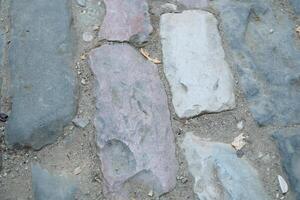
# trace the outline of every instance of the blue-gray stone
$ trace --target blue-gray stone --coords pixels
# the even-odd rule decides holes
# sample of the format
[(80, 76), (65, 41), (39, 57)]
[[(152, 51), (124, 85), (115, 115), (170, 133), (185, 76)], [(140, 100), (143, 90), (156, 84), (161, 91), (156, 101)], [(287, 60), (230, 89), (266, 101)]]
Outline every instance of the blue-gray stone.
[(276, 132), (273, 136), (275, 139), (278, 145), (279, 150), (281, 157), (283, 168), (288, 177), (290, 187), (295, 196), (295, 199), (299, 200), (300, 198), (300, 128), (295, 128), (291, 129), (282, 129)]
[(38, 165), (33, 165), (32, 168), (32, 188), (34, 200), (74, 200), (75, 198), (75, 194), (77, 190), (77, 188), (74, 182), (70, 179), (64, 176), (59, 176), (50, 174), (47, 170), (43, 169)]
[(296, 14), (300, 14), (300, 1), (298, 0), (289, 0), (290, 3), (292, 7), (293, 7)]
[(250, 109), (255, 120), (261, 125), (273, 124), (280, 125), (285, 125), (300, 124), (300, 53), (299, 46), (296, 45), (295, 29), (295, 23), (290, 19), (286, 13), (282, 12), (280, 7), (268, 0), (264, 1), (256, 0), (243, 1), (233, 0), (225, 0), (223, 1), (214, 1), (213, 6), (220, 14), (221, 26), (224, 32), (224, 41), (229, 46), (227, 52), (233, 64), (237, 65), (238, 73), (240, 77), (240, 82), (246, 98), (248, 100)]
[(9, 62), (11, 73), (11, 85), (10, 89), (12, 98), (12, 109), (6, 130), (6, 140), (9, 146), (28, 146), (35, 149), (39, 149), (47, 144), (53, 143), (63, 131), (63, 127), (71, 121), (75, 114), (76, 108), (76, 101), (75, 97), (76, 93), (75, 74), (72, 70), (72, 52), (71, 9), (68, 0), (12, 0), (10, 6), (11, 28), (11, 41), (9, 51)]

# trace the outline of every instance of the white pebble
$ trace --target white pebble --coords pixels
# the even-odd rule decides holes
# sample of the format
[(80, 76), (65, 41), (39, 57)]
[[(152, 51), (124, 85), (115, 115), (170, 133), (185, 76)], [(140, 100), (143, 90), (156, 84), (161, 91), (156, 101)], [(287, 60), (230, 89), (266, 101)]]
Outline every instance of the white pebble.
[(92, 33), (90, 32), (84, 32), (82, 36), (83, 40), (86, 42), (91, 42), (94, 38)]

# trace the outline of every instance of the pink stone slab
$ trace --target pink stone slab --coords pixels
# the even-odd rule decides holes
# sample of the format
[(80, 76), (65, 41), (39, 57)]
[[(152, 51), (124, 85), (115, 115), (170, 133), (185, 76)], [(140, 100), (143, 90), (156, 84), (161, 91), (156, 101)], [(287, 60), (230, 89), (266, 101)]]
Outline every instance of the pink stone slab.
[(138, 52), (128, 44), (117, 44), (113, 45), (104, 45), (99, 48), (92, 50), (90, 54), (90, 64), (96, 80), (95, 97), (96, 95), (96, 112), (94, 121), (97, 134), (97, 144), (99, 148), (98, 154), (100, 158), (102, 166), (101, 166), (107, 190), (106, 194), (109, 198), (126, 200), (129, 199), (128, 194), (133, 191), (138, 187), (142, 187), (149, 191), (153, 190), (155, 194), (160, 195), (169, 191), (175, 186), (176, 182), (177, 162), (175, 156), (175, 143), (170, 121), (170, 116), (167, 103), (167, 98), (158, 74), (156, 66), (148, 61)]
[(113, 41), (129, 41), (133, 37), (141, 37), (140, 41), (141, 40), (145, 41), (153, 29), (151, 24), (149, 15), (148, 10), (148, 5), (146, 0), (104, 0), (106, 7), (106, 15), (104, 19), (103, 23), (100, 29), (99, 36), (102, 39)]

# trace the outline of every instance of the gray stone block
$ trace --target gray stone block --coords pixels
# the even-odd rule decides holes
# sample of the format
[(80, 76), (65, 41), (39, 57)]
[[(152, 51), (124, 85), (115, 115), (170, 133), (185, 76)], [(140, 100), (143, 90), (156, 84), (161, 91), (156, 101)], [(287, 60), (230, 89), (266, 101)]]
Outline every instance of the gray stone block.
[(9, 51), (9, 62), (11, 74), (11, 85), (10, 89), (12, 98), (12, 109), (6, 130), (6, 141), (11, 146), (28, 146), (35, 149), (39, 149), (47, 144), (53, 143), (62, 132), (64, 126), (72, 120), (75, 114), (76, 108), (76, 101), (75, 97), (76, 93), (75, 75), (71, 69), (72, 61), (72, 52), (73, 46), (72, 42), (70, 1), (66, 0), (12, 0), (10, 5), (11, 25), (11, 41)]
[(32, 189), (34, 200), (75, 200), (75, 194), (77, 190), (77, 189), (74, 182), (70, 179), (64, 176), (53, 175), (48, 172), (47, 170), (43, 169), (38, 165), (33, 165), (32, 168)]
[(266, 194), (257, 172), (246, 159), (237, 157), (236, 152), (229, 144), (214, 142), (210, 142), (203, 140), (192, 133), (186, 133), (184, 140), (181, 147), (184, 151), (184, 154), (188, 163), (188, 168), (191, 174), (194, 178), (194, 189), (197, 199), (202, 200), (243, 200), (268, 200), (269, 198)]
[(283, 168), (288, 177), (289, 182), (289, 186), (294, 194), (295, 195), (295, 199), (299, 200), (300, 198), (300, 164), (300, 129), (298, 128), (290, 128), (292, 129), (285, 128), (287, 129), (282, 129), (273, 134), (273, 138), (276, 140), (281, 157)]
[(232, 58), (232, 63), (237, 65), (241, 85), (249, 104), (253, 116), (260, 125), (274, 124), (279, 125), (291, 125), (300, 123), (300, 62), (300, 52), (299, 48), (296, 44), (295, 30), (295, 24), (286, 13), (282, 12), (280, 7), (268, 0), (264, 1), (256, 0), (244, 1), (228, 0), (222, 1), (213, 1), (213, 6), (220, 14), (221, 23), (224, 34), (224, 40), (229, 46), (227, 53), (229, 58)]

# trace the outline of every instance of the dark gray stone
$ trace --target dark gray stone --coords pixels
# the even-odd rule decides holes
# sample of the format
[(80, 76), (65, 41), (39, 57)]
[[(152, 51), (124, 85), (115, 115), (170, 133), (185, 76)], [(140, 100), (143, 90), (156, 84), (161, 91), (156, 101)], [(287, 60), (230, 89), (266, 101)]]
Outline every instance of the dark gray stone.
[(295, 196), (295, 199), (299, 200), (300, 198), (300, 143), (300, 128), (295, 128), (291, 129), (282, 129), (276, 132), (273, 136), (274, 137), (277, 143), (281, 157), (283, 168), (288, 177), (290, 187)]
[(11, 146), (19, 145), (22, 146), (29, 146), (35, 149), (39, 149), (47, 144), (53, 143), (62, 132), (64, 126), (73, 119), (76, 109), (76, 101), (75, 97), (76, 93), (75, 75), (71, 69), (72, 61), (72, 46), (70, 1), (66, 0), (13, 0), (10, 7), (11, 23), (11, 41), (9, 51), (9, 64), (11, 68), (11, 81), (12, 111), (7, 126), (6, 141)]
[(224, 39), (229, 47), (227, 52), (233, 63), (237, 65), (240, 81), (251, 110), (253, 116), (260, 125), (274, 124), (279, 125), (283, 125), (300, 124), (300, 55), (299, 46), (296, 45), (295, 28), (295, 23), (289, 18), (287, 14), (281, 11), (281, 7), (278, 7), (269, 0), (264, 1), (256, 0), (243, 1), (231, 0), (225, 0), (223, 1), (213, 1), (213, 6), (220, 14), (221, 23), (224, 34)]
[(292, 7), (293, 7), (296, 14), (300, 14), (300, 1), (298, 0), (289, 0), (290, 3)]
[(34, 200), (74, 200), (77, 189), (74, 182), (70, 179), (64, 176), (59, 176), (50, 174), (47, 170), (43, 169), (38, 165), (33, 165), (32, 168), (32, 188)]

